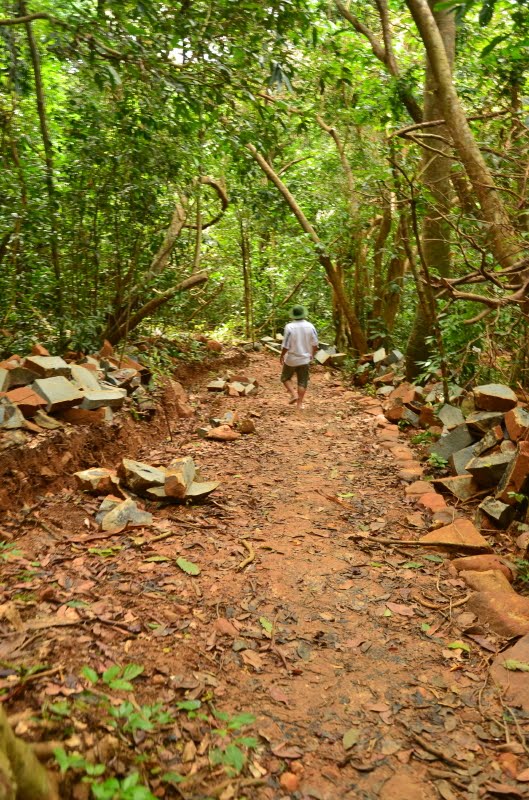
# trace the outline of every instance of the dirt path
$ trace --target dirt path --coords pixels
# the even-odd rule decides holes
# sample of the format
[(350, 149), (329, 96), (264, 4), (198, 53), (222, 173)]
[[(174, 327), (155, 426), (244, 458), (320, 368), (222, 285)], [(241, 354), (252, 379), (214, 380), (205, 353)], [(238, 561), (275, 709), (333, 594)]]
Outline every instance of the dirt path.
[[(477, 645), (468, 653), (448, 646), (460, 637), (461, 609), (449, 604), (465, 594), (462, 582), (451, 578), (438, 556), (417, 550), (362, 549), (349, 535), (364, 531), (380, 537), (414, 538), (421, 521), (405, 497), (393, 457), (379, 445), (373, 416), (360, 409), (353, 395), (322, 371), (313, 377), (306, 411), (301, 414), (288, 407), (273, 359), (255, 354), (247, 371), (258, 377), (262, 387), (257, 397), (237, 400), (196, 389), (204, 418), (232, 410), (254, 412), (258, 433), (227, 444), (188, 436), (144, 451), (145, 461), (165, 463), (175, 453), (192, 454), (206, 479), (222, 479), (222, 486), (207, 505), (192, 508), (168, 507), (155, 511), (156, 528), (100, 540), (90, 521), (99, 503), (70, 490), (46, 499), (35, 512), (40, 527), (22, 526), (16, 553), (6, 560), (4, 602), (14, 601), (24, 621), (46, 617), (49, 623), (71, 622), (71, 626), (13, 632), (0, 639), (0, 658), (6, 667), (0, 688), (9, 687), (9, 712), (31, 706), (40, 713), (43, 702), (68, 702), (61, 720), (48, 711), (45, 731), (28, 724), (23, 732), (35, 738), (72, 738), (74, 747), (119, 775), (135, 762), (158, 797), (282, 798), (416, 800), (493, 797), (523, 764), (523, 748), (513, 735), (507, 745), (502, 711), (486, 683), (485, 660), (490, 654)], [(143, 665), (146, 672), (135, 681), (134, 704), (162, 703), (171, 712), (180, 701), (202, 701), (203, 720), (188, 708), (180, 710), (176, 722), (116, 734), (104, 706), (79, 702), (88, 681), (79, 676), (85, 664), (100, 673), (113, 663)], [(243, 732), (256, 737), (240, 779), (225, 782), (224, 772), (207, 767), (220, 736), (211, 731), (212, 707), (234, 716), (243, 712), (256, 716)], [(57, 672), (20, 683), (20, 668), (41, 664)], [(201, 574), (192, 578), (174, 567), (179, 555), (200, 566)], [(167, 771), (197, 778), (180, 785), (160, 782), (159, 775)], [(73, 779), (74, 771), (63, 796), (85, 797)], [(340, 494), (347, 508), (327, 498)], [(150, 546), (151, 537), (174, 533)], [(445, 608), (441, 613), (428, 609), (428, 603)]]

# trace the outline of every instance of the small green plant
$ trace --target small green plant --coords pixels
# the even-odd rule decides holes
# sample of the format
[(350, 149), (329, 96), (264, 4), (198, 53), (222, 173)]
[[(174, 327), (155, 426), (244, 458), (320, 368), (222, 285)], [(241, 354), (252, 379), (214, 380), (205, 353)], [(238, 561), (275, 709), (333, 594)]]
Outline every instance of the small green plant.
[(11, 559), (17, 558), (23, 555), (22, 551), (18, 549), (14, 543), (0, 542), (0, 560), (7, 561)]
[(212, 729), (212, 735), (219, 741), (210, 751), (209, 756), (212, 766), (223, 766), (230, 777), (239, 775), (247, 761), (249, 751), (258, 747), (258, 741), (255, 737), (242, 735), (232, 738), (233, 734), (254, 723), (255, 719), (254, 715), (243, 713), (233, 717), (226, 713), (213, 710), (213, 716), (220, 722), (224, 722), (224, 726)]
[(118, 665), (114, 665), (99, 675), (95, 670), (88, 666), (84, 666), (81, 671), (82, 676), (90, 682), (90, 684), (95, 685), (101, 681), (112, 690), (133, 691), (132, 681), (144, 672), (144, 667), (136, 664), (129, 664), (124, 667)]
[(515, 559), (514, 563), (515, 563), (517, 570), (517, 578), (520, 582), (524, 583), (529, 584), (529, 561), (522, 559)]
[(397, 424), (398, 428), (401, 430), (405, 430), (410, 427), (411, 427), (411, 422), (405, 419), (400, 419)]
[(91, 795), (94, 800), (155, 800), (155, 797), (146, 786), (140, 784), (140, 777), (138, 773), (133, 773), (121, 780), (113, 777), (102, 781), (95, 780), (103, 775), (106, 769), (106, 764), (93, 764), (78, 754), (68, 754), (62, 748), (58, 748), (53, 752), (62, 775), (71, 770), (84, 773), (80, 782), (91, 784)]
[(428, 464), (432, 467), (436, 469), (443, 469), (447, 467), (448, 461), (444, 458), (436, 453), (432, 453), (429, 457)]
[(410, 441), (414, 444), (429, 444), (435, 438), (433, 433), (427, 430), (416, 434), (411, 437)]
[(528, 496), (522, 493), (512, 492), (508, 492), (508, 496), (514, 500), (515, 502), (520, 504), (525, 502), (529, 499)]
[(154, 730), (157, 725), (165, 725), (173, 722), (173, 717), (166, 711), (164, 711), (161, 703), (155, 704), (151, 706), (145, 705), (136, 708), (131, 702), (126, 701), (116, 708), (112, 707), (108, 710), (112, 718), (111, 724), (116, 726), (120, 724), (124, 732), (128, 732), (133, 733), (139, 730), (148, 731)]

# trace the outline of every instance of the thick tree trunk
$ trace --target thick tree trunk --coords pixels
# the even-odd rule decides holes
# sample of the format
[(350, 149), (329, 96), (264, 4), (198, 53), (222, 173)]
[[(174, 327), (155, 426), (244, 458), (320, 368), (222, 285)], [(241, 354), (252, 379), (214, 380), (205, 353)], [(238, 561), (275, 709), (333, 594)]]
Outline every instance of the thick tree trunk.
[(302, 228), (316, 246), (319, 260), (325, 270), (328, 279), (335, 294), (336, 301), (340, 306), (347, 322), (351, 340), (350, 344), (358, 353), (362, 354), (366, 352), (367, 346), (366, 336), (355, 313), (341, 276), (330, 258), (323, 250), (323, 245), (314, 228), (309, 222), (293, 196), (267, 161), (261, 156), (253, 145), (247, 143), (246, 147), (269, 179), (278, 189)]
[(389, 334), (392, 333), (400, 304), (402, 294), (403, 280), (406, 270), (407, 265), (406, 250), (403, 242), (403, 238), (406, 234), (406, 227), (403, 215), (401, 215), (395, 235), (393, 249), (393, 254), (390, 260), (384, 290), (382, 302), (382, 316), (385, 327)]
[(15, 736), (10, 726), (4, 711), (0, 706), (0, 800), (58, 800), (58, 795), (45, 768), (40, 764), (30, 746)]

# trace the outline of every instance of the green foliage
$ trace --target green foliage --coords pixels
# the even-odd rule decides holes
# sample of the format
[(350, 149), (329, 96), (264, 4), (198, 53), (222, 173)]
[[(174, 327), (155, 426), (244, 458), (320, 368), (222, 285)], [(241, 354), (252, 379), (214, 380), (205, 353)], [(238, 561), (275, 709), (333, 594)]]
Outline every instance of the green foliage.
[(517, 572), (517, 580), (525, 584), (529, 584), (529, 561), (522, 559), (515, 559), (515, 563)]
[(444, 457), (440, 456), (436, 453), (431, 453), (428, 459), (428, 464), (435, 469), (442, 470), (446, 468), (448, 464), (448, 462)]
[(133, 691), (132, 681), (144, 672), (144, 667), (137, 664), (129, 664), (124, 667), (118, 665), (114, 665), (106, 670), (101, 674), (99, 674), (89, 666), (84, 666), (81, 671), (82, 676), (93, 686), (101, 682), (112, 690), (129, 691)]

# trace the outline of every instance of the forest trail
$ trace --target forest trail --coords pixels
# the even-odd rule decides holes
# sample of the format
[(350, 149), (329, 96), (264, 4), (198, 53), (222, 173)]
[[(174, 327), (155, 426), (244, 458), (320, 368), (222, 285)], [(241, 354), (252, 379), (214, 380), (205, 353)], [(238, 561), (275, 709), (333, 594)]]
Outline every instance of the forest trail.
[[(154, 530), (129, 531), (101, 541), (87, 523), (100, 502), (70, 490), (46, 498), (37, 511), (41, 527), (25, 528), (17, 544), (28, 561), (7, 560), (4, 600), (26, 593), (41, 600), (20, 612), (26, 622), (37, 615), (57, 620), (41, 632), (0, 641), (1, 658), (20, 665), (44, 664), (56, 671), (24, 686), (12, 696), (41, 709), (43, 701), (72, 700), (83, 689), (82, 669), (86, 664), (100, 673), (113, 663), (144, 665), (145, 673), (135, 681), (134, 704), (161, 702), (169, 709), (183, 699), (199, 699), (231, 715), (250, 712), (256, 719), (246, 732), (259, 738), (241, 782), (207, 779), (208, 788), (172, 789), (152, 778), (151, 786), (158, 797), (282, 798), (414, 800), (492, 797), (521, 748), (516, 742), (505, 748), (501, 715), (483, 671), (485, 652), (476, 646), (469, 654), (448, 646), (457, 639), (460, 608), (449, 603), (465, 595), (462, 582), (451, 578), (438, 555), (415, 549), (394, 551), (382, 545), (369, 549), (347, 536), (361, 531), (387, 538), (414, 539), (420, 520), (398, 480), (395, 458), (378, 442), (375, 418), (358, 405), (359, 396), (322, 369), (313, 374), (304, 413), (293, 410), (278, 379), (279, 365), (268, 355), (254, 354), (247, 372), (257, 377), (261, 388), (255, 397), (235, 399), (205, 392), (205, 380), (193, 388), (205, 419), (232, 410), (253, 414), (258, 433), (226, 443), (188, 437), (141, 453), (149, 463), (164, 462), (176, 452), (193, 455), (205, 479), (221, 479), (222, 485), (205, 505), (184, 508), (171, 506), (156, 510)], [(212, 740), (207, 723), (181, 712), (175, 728), (134, 732), (133, 744), (115, 754), (101, 753), (102, 741), (117, 748), (101, 710), (77, 710), (70, 706), (73, 728), (61, 721), (55, 738), (74, 735), (79, 750), (120, 770), (141, 753), (146, 776), (154, 765), (179, 774), (203, 774)], [(187, 576), (175, 566), (175, 558), (183, 556), (200, 567), (200, 576)], [(171, 534), (149, 546), (149, 538)], [(345, 506), (328, 498), (340, 496)]]

